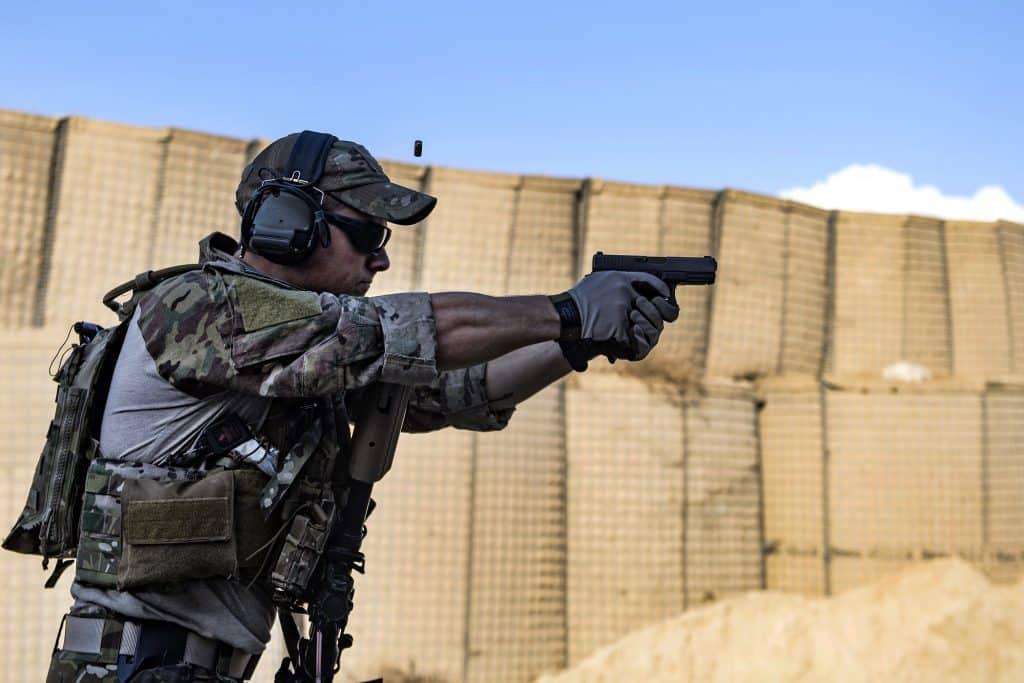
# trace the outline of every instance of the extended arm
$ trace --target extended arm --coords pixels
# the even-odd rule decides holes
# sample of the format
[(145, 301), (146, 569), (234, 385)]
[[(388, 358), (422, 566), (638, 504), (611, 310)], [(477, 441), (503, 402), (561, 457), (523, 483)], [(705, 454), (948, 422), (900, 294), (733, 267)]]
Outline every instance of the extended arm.
[(509, 397), (513, 403), (518, 404), (567, 374), (572, 370), (557, 343), (548, 341), (521, 348), (511, 352), (488, 363), (486, 375), (487, 396), (492, 400)]
[(547, 296), (492, 297), (480, 294), (463, 292), (449, 292), (430, 295), (437, 331), (437, 366), (439, 370), (452, 370), (496, 359), (518, 349), (559, 338), (561, 321)]

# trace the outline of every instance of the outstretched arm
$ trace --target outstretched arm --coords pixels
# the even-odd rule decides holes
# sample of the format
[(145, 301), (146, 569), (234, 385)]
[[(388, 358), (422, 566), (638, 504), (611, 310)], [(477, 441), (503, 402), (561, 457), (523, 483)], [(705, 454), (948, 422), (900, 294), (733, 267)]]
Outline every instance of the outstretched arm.
[(486, 375), (486, 383), (488, 398), (492, 400), (509, 397), (513, 403), (518, 404), (569, 373), (572, 369), (556, 342), (548, 341), (517, 349), (488, 363)]
[(538, 296), (493, 297), (470, 292), (448, 292), (430, 295), (437, 332), (437, 366), (439, 370), (453, 370), (496, 359), (509, 353), (538, 343), (558, 339), (561, 329), (559, 317), (548, 297)]

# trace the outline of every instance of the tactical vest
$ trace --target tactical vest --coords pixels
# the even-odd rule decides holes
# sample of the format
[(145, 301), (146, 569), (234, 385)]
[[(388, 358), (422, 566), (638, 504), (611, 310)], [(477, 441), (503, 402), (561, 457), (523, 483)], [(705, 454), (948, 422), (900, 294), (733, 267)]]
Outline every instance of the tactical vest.
[[(52, 558), (59, 560), (45, 587), (53, 587), (73, 558), (77, 561), (76, 579), (85, 585), (122, 590), (168, 584), (192, 579), (223, 578), (251, 581), (288, 567), (291, 560), (274, 552), (284, 518), (295, 526), (295, 508), (301, 504), (277, 505), (303, 465), (319, 445), (325, 426), (319, 416), (304, 426), (304, 432), (286, 454), (287, 478), (280, 472), (271, 477), (255, 468), (225, 461), (226, 466), (207, 469), (176, 467), (103, 459), (99, 449), (100, 426), (114, 368), (130, 320), (141, 295), (165, 279), (201, 267), (191, 264), (143, 274), (106, 294), (103, 302), (119, 314), (120, 324), (106, 329), (83, 321), (73, 327), (80, 334), (53, 379), (57, 382), (56, 408), (23, 511), (2, 545), (6, 550), (42, 556), (44, 570)], [(310, 541), (294, 537), (294, 531), (283, 540), (285, 548), (307, 547)], [(130, 301), (118, 305), (116, 298), (131, 291)]]

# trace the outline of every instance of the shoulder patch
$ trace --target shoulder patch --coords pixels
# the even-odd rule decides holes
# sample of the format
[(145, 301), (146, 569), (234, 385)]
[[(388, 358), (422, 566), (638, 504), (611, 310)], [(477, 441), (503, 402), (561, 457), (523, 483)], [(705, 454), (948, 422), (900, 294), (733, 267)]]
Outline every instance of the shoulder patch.
[(242, 322), (243, 331), (249, 332), (276, 325), (318, 315), (322, 312), (319, 295), (313, 292), (287, 289), (252, 278), (241, 276), (226, 276), (225, 281), (234, 292)]

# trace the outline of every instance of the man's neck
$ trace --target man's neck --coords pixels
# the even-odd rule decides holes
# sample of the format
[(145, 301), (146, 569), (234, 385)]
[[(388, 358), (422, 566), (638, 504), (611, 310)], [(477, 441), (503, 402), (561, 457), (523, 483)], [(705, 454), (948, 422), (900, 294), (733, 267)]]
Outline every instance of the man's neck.
[(239, 259), (254, 270), (268, 277), (279, 281), (299, 289), (306, 289), (306, 288), (300, 277), (293, 268), (275, 263), (251, 251), (246, 251)]

